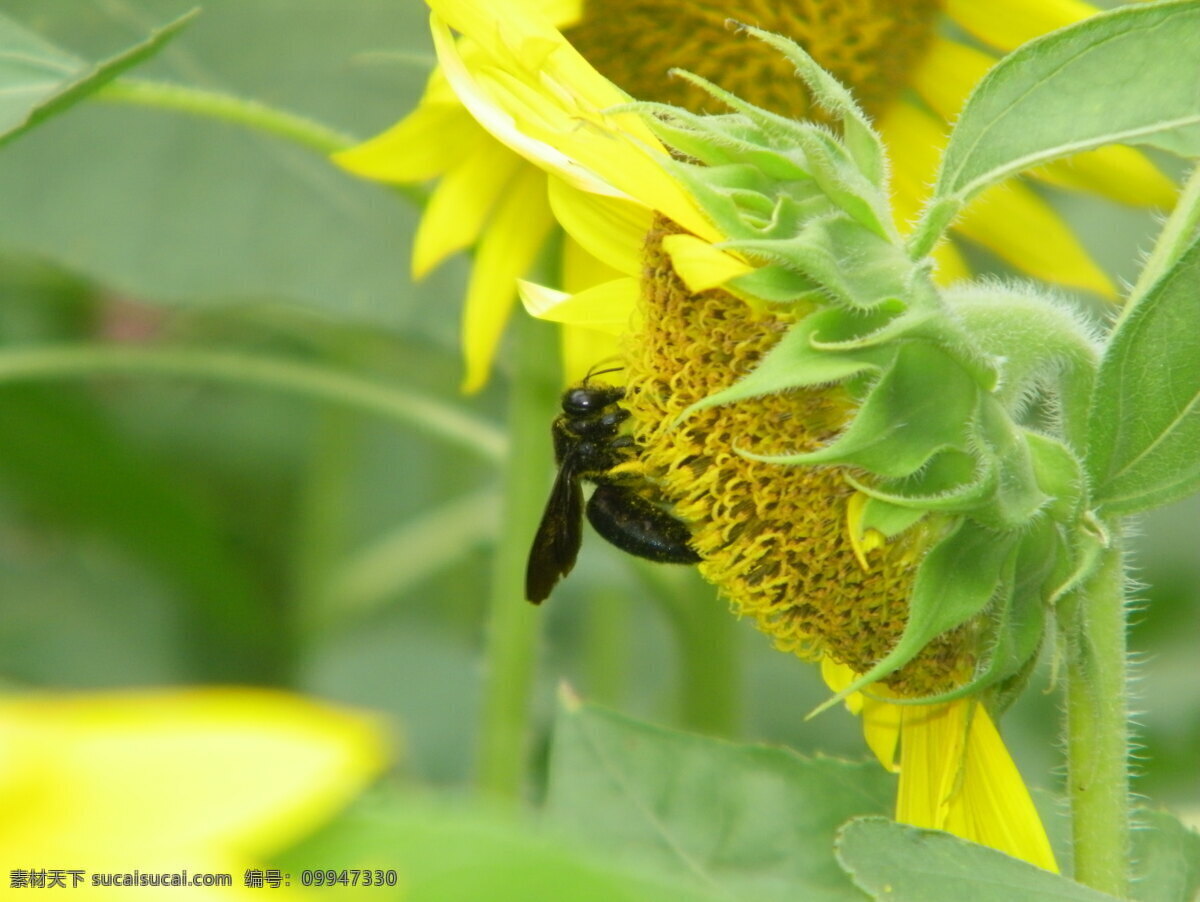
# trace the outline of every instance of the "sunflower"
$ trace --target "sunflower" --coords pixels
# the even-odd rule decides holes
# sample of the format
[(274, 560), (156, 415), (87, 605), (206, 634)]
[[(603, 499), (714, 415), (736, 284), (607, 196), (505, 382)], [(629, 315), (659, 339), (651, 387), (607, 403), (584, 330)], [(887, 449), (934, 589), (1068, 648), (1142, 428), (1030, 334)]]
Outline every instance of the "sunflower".
[[(756, 43), (736, 40), (724, 24), (730, 19), (753, 24), (798, 42), (824, 67), (850, 86), (881, 132), (892, 159), (893, 210), (900, 226), (912, 220), (926, 195), (947, 130), (967, 93), (998, 57), (1027, 40), (1090, 15), (1095, 9), (1079, 0), (855, 0), (691, 0), (681, 3), (639, 0), (511, 0), (511, 10), (547, 17), (593, 67), (634, 98), (672, 103), (699, 112), (709, 100), (689, 82), (663, 77), (674, 66), (716, 79), (739, 96), (789, 117), (812, 115), (811, 99), (780, 58)], [(532, 269), (554, 228), (559, 209), (545, 175), (482, 128), (449, 86), (444, 71), (434, 70), (417, 110), (381, 135), (334, 157), (341, 166), (364, 177), (395, 183), (418, 183), (438, 178), (417, 232), (411, 264), (418, 279), (457, 251), (473, 248), (474, 257), (462, 325), (466, 392), (484, 385), (515, 296), (512, 285)], [(1053, 210), (1027, 184), (1011, 183), (988, 192), (955, 224), (956, 240), (977, 244), (1034, 277), (1111, 297), (1114, 287)], [(1099, 193), (1127, 204), (1168, 207), (1175, 188), (1143, 155), (1125, 147), (1108, 147), (1033, 172), (1033, 179), (1060, 187)], [(609, 322), (592, 322), (563, 328), (564, 358), (569, 381), (580, 378), (593, 361), (614, 352)], [(568, 237), (562, 248), (560, 288), (569, 293), (612, 279), (611, 269)], [(968, 269), (951, 241), (936, 251), (943, 282), (965, 275)]]
[[(786, 448), (819, 447), (846, 426), (855, 403), (837, 384), (704, 407), (704, 403), (745, 376), (811, 308), (770, 302), (791, 289), (779, 268), (717, 245), (736, 246), (683, 174), (689, 168), (660, 141), (664, 120), (649, 120), (544, 17), (525, 8), (481, 0), (434, 0), (433, 34), (445, 82), (490, 134), (545, 172), (547, 207), (583, 260), (575, 293), (522, 282), (525, 305), (543, 316), (598, 332), (622, 334), (627, 408), (640, 453), (630, 466), (655, 483), (691, 529), (702, 573), (783, 649), (820, 663), (826, 681), (838, 692), (852, 687), (901, 638), (917, 561), (948, 528), (944, 519), (917, 524), (889, 542), (875, 542), (855, 525), (861, 497), (838, 467), (781, 466), (763, 459)], [(886, 768), (900, 771), (897, 819), (960, 834), (1053, 870), (1056, 864), (1036, 809), (980, 695), (923, 703), (963, 685), (980, 655), (978, 622), (941, 634), (907, 663), (846, 700), (861, 715), (867, 742)], [(878, 220), (878, 229), (901, 243), (894, 223)], [(763, 165), (789, 168), (785, 157)]]

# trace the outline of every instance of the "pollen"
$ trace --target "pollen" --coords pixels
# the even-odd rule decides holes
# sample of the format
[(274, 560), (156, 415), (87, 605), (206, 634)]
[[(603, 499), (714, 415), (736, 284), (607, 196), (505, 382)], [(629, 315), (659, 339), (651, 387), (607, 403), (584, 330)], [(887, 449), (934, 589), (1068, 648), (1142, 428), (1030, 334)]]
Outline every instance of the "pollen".
[(878, 115), (907, 83), (907, 77), (926, 53), (942, 3), (938, 0), (764, 0), (688, 0), (669, 4), (656, 0), (584, 0), (582, 20), (564, 32), (570, 41), (601, 73), (639, 99), (670, 103), (704, 113), (712, 98), (681, 79), (665, 79), (663, 73), (674, 66), (705, 77), (757, 105), (797, 118), (810, 115), (810, 97), (788, 62), (761, 42), (732, 39), (727, 20), (753, 25), (795, 40), (821, 65), (851, 87), (868, 115)]
[[(931, 537), (920, 524), (868, 555), (869, 567), (862, 566), (847, 529), (847, 504), (854, 493), (841, 467), (791, 466), (752, 460), (738, 453), (782, 454), (814, 449), (836, 436), (853, 412), (853, 402), (840, 387), (804, 388), (705, 409), (679, 420), (688, 406), (737, 381), (778, 341), (797, 314), (792, 310), (759, 310), (721, 289), (690, 294), (662, 248), (662, 237), (678, 230), (664, 220), (649, 233), (644, 249), (642, 330), (628, 338), (626, 397), (642, 472), (691, 530), (703, 577), (718, 587), (739, 616), (747, 616), (782, 649), (814, 661), (826, 657), (862, 673), (887, 653), (903, 632), (916, 567)], [(917, 697), (951, 689), (972, 666), (969, 627), (939, 636), (913, 661), (884, 681), (898, 695)]]

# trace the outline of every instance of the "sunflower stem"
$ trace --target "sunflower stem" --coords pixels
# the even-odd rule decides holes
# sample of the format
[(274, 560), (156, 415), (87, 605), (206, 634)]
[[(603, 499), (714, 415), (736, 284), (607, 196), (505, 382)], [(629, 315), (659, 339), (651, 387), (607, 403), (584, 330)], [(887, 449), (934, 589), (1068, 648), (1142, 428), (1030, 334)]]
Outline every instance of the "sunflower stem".
[(1128, 727), (1125, 573), (1121, 544), (1115, 528), (1114, 539), (1095, 571), (1078, 590), (1064, 600), (1067, 667), (1066, 719), (1069, 793), (1071, 801), (1075, 877), (1079, 882), (1122, 899), (1127, 895), (1130, 852), (1129, 734)]
[(524, 599), (524, 577), (530, 539), (536, 530), (546, 495), (543, 488), (553, 467), (549, 429), (557, 386), (552, 369), (557, 356), (553, 328), (523, 315), (515, 320), (515, 369), (510, 390), (509, 421), (510, 446), (503, 479), (502, 524), (493, 562), (486, 644), (486, 670), (476, 780), (482, 793), (511, 802), (519, 799), (524, 783), (542, 612)]

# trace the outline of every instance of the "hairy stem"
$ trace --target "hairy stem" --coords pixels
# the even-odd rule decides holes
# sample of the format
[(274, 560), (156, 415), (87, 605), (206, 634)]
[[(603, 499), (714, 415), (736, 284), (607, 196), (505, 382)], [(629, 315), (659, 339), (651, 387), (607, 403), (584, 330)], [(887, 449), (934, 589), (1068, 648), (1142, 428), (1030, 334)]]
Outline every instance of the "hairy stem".
[(281, 137), (325, 155), (345, 149), (355, 143), (354, 138), (308, 118), (271, 107), (257, 101), (221, 92), (173, 83), (126, 77), (121, 77), (106, 85), (93, 94), (95, 100), (164, 109), (227, 121)]
[(1125, 574), (1119, 534), (1114, 531), (1113, 545), (1105, 551), (1095, 572), (1064, 601), (1067, 660), (1066, 718), (1069, 792), (1073, 827), (1075, 877), (1079, 882), (1123, 899), (1127, 895), (1130, 856), (1129, 730), (1128, 725)]
[[(313, 119), (269, 106), (258, 101), (218, 91), (173, 83), (126, 77), (121, 77), (97, 90), (92, 96), (95, 100), (171, 111), (218, 120), (245, 127), (281, 138), (325, 156), (345, 150), (357, 143), (357, 139)], [(408, 185), (393, 185), (396, 191), (414, 203), (423, 204), (428, 194), (421, 187)]]
[(552, 345), (556, 332), (549, 326), (522, 315), (513, 322), (517, 342), (514, 350), (515, 370), (510, 390), (509, 425), (510, 449), (503, 481), (502, 528), (495, 550), (487, 627), (485, 683), (477, 774), (479, 789), (489, 795), (510, 801), (519, 798), (525, 778), (533, 692), (542, 612), (524, 600), (524, 579), (529, 543), (538, 523), (546, 495), (544, 489), (553, 466), (548, 428), (556, 392), (552, 368), (557, 355)]

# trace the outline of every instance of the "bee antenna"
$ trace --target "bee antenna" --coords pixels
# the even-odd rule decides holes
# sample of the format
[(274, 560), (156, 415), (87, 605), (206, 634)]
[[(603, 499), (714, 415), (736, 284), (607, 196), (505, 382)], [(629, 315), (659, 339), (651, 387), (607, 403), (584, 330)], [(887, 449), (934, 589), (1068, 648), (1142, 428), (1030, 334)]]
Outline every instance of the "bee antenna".
[(583, 381), (585, 385), (595, 376), (598, 376), (620, 371), (624, 369), (623, 365), (601, 370), (596, 370), (594, 367), (589, 370)]

